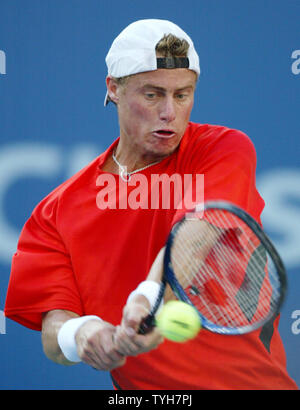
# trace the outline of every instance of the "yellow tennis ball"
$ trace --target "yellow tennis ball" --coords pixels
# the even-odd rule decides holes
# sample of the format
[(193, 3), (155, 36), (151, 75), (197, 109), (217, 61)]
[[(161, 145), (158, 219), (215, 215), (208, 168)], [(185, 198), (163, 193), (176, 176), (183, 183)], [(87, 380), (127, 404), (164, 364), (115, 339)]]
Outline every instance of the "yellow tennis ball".
[(198, 333), (201, 329), (201, 320), (197, 311), (194, 307), (184, 302), (180, 301), (169, 301), (164, 305), (158, 313), (156, 319), (156, 325), (159, 329), (163, 336), (168, 339), (177, 342), (184, 342), (188, 340), (193, 339)]

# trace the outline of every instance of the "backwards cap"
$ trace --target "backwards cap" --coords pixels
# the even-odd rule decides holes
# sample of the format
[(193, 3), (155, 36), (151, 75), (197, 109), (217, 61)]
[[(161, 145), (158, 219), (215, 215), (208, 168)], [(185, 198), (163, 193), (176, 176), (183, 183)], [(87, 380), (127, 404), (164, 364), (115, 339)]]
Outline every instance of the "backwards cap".
[[(200, 71), (199, 58), (191, 38), (177, 25), (167, 20), (149, 19), (137, 21), (126, 27), (114, 40), (106, 57), (106, 62), (108, 71), (108, 75), (118, 78), (139, 73), (156, 70), (159, 68), (188, 68), (196, 72), (199, 77)], [(157, 58), (155, 48), (157, 44), (164, 36), (165, 35), (172, 34), (179, 38), (187, 41), (189, 45), (188, 54), (186, 58)], [(104, 105), (109, 102), (108, 94), (106, 94)]]

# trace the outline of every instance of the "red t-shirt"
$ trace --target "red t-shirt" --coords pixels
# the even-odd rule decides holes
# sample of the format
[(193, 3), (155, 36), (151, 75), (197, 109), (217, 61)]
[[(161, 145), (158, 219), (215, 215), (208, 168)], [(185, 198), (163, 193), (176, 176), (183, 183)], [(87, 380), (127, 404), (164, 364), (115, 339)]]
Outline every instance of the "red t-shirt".
[[(40, 202), (23, 228), (13, 261), (5, 308), (6, 316), (37, 331), (41, 329), (42, 313), (55, 309), (69, 310), (81, 315), (95, 314), (115, 325), (120, 324), (123, 308), (129, 294), (145, 278), (158, 252), (164, 244), (172, 225), (180, 213), (176, 207), (169, 209), (145, 207), (124, 209), (124, 198), (134, 194), (135, 186), (129, 186), (126, 194), (119, 189), (119, 176), (101, 171), (101, 167), (117, 144), (118, 139), (106, 151), (81, 171), (58, 187)], [(194, 340), (181, 344), (166, 341), (153, 351), (134, 357), (129, 357), (125, 365), (111, 372), (114, 378), (123, 389), (291, 389), (298, 388), (287, 373), (284, 349), (278, 331), (278, 319), (268, 327), (243, 336), (223, 336), (202, 330)], [(254, 147), (248, 137), (241, 132), (223, 127), (190, 123), (177, 150), (163, 161), (140, 172), (150, 182), (152, 174), (182, 175), (191, 174), (204, 174), (204, 200), (217, 199), (228, 200), (243, 208), (259, 221), (265, 203), (256, 190), (255, 181), (256, 156)], [(110, 202), (110, 209), (99, 209), (108, 197)], [(107, 196), (101, 196), (105, 188)], [(113, 196), (117, 191), (122, 194)], [(102, 184), (107, 179), (107, 186)]]

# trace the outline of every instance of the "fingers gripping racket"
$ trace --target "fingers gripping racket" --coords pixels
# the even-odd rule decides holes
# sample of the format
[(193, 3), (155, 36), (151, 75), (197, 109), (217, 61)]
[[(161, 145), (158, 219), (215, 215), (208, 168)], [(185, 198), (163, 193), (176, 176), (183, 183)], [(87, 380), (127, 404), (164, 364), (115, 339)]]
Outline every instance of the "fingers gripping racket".
[(177, 298), (194, 306), (197, 310), (201, 318), (203, 327), (213, 332), (231, 335), (248, 333), (260, 327), (278, 313), (284, 299), (287, 283), (285, 269), (281, 259), (273, 245), (258, 223), (248, 214), (243, 210), (228, 202), (215, 201), (205, 203), (200, 212), (197, 208), (192, 212), (187, 213), (173, 228), (167, 240), (164, 258), (164, 271), (159, 294), (151, 312), (143, 321), (140, 327), (140, 333), (148, 333), (155, 325), (155, 315), (165, 294), (166, 285), (169, 284)]

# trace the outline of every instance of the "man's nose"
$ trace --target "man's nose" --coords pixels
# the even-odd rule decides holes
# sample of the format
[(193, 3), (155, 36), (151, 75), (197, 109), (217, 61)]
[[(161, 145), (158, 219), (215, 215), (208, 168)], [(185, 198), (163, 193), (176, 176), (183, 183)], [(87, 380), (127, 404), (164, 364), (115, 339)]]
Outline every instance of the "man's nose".
[(160, 111), (159, 116), (160, 114), (160, 120), (161, 120), (168, 123), (174, 120), (176, 116), (175, 107), (175, 103), (173, 97), (169, 96), (166, 96), (163, 100), (160, 105)]

